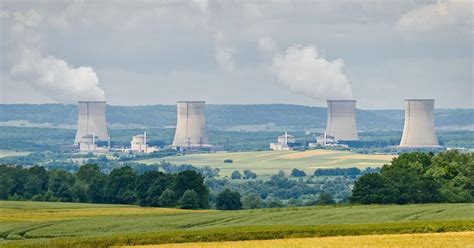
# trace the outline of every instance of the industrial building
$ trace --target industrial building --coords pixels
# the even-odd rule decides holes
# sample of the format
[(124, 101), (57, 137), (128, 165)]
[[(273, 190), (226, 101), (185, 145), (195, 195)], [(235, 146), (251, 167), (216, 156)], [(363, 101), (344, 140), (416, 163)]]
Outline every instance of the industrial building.
[(97, 146), (97, 142), (98, 136), (93, 133), (82, 136), (81, 140), (78, 142), (79, 146), (79, 151), (85, 153), (107, 153), (109, 149), (109, 147), (99, 147)]
[(434, 111), (434, 99), (405, 99), (405, 116), (403, 133), (401, 138), (400, 147), (405, 148), (436, 148), (440, 147), (438, 141), (435, 129), (433, 110)]
[(276, 151), (281, 151), (292, 150), (296, 145), (300, 145), (297, 143), (296, 144), (296, 139), (293, 135), (289, 135), (286, 131), (284, 135), (282, 135), (278, 136), (277, 141), (277, 143), (270, 143), (270, 149)]
[(355, 114), (356, 106), (356, 100), (327, 100), (328, 107), (327, 110), (327, 118), (326, 135), (331, 137), (339, 142), (343, 142), (347, 141), (352, 142), (359, 140), (356, 124), (356, 118)]
[(132, 137), (131, 146), (130, 151), (136, 153), (150, 153), (160, 150), (156, 147), (150, 147), (148, 144), (148, 138), (146, 132), (145, 132), (142, 134), (136, 135)]
[(177, 121), (175, 135), (172, 144), (172, 148), (180, 150), (185, 150), (189, 151), (194, 150), (210, 149), (212, 147), (209, 143), (206, 127), (205, 108), (205, 101), (177, 101)]
[(77, 131), (74, 144), (78, 144), (82, 141), (83, 137), (91, 135), (94, 133), (97, 138), (95, 141), (109, 141), (106, 123), (106, 101), (79, 101), (78, 104), (79, 114)]

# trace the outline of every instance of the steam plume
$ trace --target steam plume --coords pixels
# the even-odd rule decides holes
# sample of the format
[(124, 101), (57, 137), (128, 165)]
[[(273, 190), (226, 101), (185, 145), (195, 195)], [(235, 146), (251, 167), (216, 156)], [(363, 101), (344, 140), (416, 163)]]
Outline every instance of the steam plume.
[(40, 37), (39, 33), (36, 29), (43, 21), (43, 17), (34, 10), (24, 12), (18, 12), (11, 14), (12, 21), (9, 44), (10, 48), (11, 75), (16, 79), (29, 84), (38, 91), (56, 101), (66, 103), (72, 103), (81, 100), (104, 100), (104, 92), (98, 85), (99, 81), (97, 75), (91, 67), (81, 67), (75, 68), (63, 60), (52, 56), (45, 56), (40, 49)]
[(343, 71), (344, 63), (342, 59), (338, 59), (330, 61), (320, 56), (315, 46), (307, 46), (295, 45), (288, 47), (284, 53), (280, 53), (277, 48), (275, 43), (269, 38), (262, 38), (259, 42), (260, 49), (272, 57), (270, 68), (271, 72), (276, 75), (277, 79), (283, 86), (287, 87), (290, 91), (310, 97), (317, 100), (336, 99), (352, 99), (352, 90), (347, 78)]

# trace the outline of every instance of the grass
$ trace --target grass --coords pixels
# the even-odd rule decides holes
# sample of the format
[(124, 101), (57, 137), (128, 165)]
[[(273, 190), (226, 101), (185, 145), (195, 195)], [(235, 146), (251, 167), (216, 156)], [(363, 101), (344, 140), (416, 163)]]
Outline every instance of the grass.
[[(267, 177), (275, 174), (280, 170), (284, 170), (288, 175), (294, 167), (303, 170), (308, 174), (312, 175), (317, 168), (354, 167), (362, 168), (371, 167), (380, 167), (384, 164), (389, 163), (394, 157), (394, 155), (379, 155), (357, 154), (347, 151), (319, 150), (309, 150), (307, 151), (272, 151), (250, 152), (217, 153), (203, 154), (191, 154), (183, 156), (178, 156), (143, 160), (139, 161), (146, 164), (158, 163), (162, 161), (166, 161), (177, 165), (184, 164), (191, 164), (195, 166), (207, 166), (219, 168), (222, 176), (230, 176), (233, 170), (238, 170), (242, 171), (248, 169), (252, 170), (262, 177)], [(233, 159), (232, 165), (223, 162), (227, 159)]]
[(324, 247), (371, 247), (384, 248), (395, 247), (399, 248), (406, 247), (421, 247), (442, 248), (446, 247), (457, 248), (474, 247), (474, 232), (450, 232), (448, 233), (403, 234), (377, 235), (351, 236), (328, 237), (316, 238), (300, 238), (286, 239), (264, 240), (242, 241), (220, 242), (203, 242), (197, 243), (175, 244), (154, 245), (134, 246), (129, 246), (136, 248), (227, 248), (251, 248), (258, 247), (265, 248), (269, 247), (276, 248), (290, 248), (297, 247), (301, 248)]
[(0, 201), (0, 247), (104, 247), (114, 245), (129, 245), (216, 241), (249, 240), (263, 240), (268, 239), (379, 234), (416, 233), (459, 231), (474, 231), (474, 204), (433, 204), (417, 205), (327, 206), (292, 208), (231, 211), (203, 210), (199, 211), (153, 208), (143, 208), (135, 206), (96, 204), (24, 202)]

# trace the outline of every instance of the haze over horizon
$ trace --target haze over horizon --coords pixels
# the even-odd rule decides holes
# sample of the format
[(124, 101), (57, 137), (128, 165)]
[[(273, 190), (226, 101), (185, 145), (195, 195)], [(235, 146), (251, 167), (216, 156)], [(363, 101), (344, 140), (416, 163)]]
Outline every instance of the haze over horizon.
[(272, 2), (250, 1), (139, 1), (132, 4), (125, 1), (107, 2), (71, 1), (64, 2), (2, 1), (0, 5), (1, 44), (0, 69), (1, 82), (0, 103), (73, 103), (78, 100), (105, 99), (109, 105), (135, 106), (140, 105), (175, 104), (177, 100), (204, 100), (211, 104), (260, 104), (279, 103), (326, 107), (325, 99), (356, 99), (359, 109), (403, 109), (405, 98), (432, 98), (436, 100), (435, 108), (474, 108), (474, 89), (472, 55), (472, 2), (467, 0), (431, 1), (388, 1), (369, 0), (357, 3), (350, 1), (282, 1)]

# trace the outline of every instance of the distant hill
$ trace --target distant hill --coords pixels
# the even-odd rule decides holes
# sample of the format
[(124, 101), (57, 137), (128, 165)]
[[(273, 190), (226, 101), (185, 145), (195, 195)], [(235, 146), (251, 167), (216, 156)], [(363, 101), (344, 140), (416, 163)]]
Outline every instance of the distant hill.
[[(225, 129), (236, 127), (245, 130), (249, 126), (256, 126), (260, 128), (283, 128), (287, 129), (316, 128), (324, 128), (326, 124), (326, 108), (284, 104), (261, 104), (257, 105), (206, 105), (207, 125), (213, 129)], [(45, 123), (52, 125), (67, 125), (74, 126), (77, 122), (77, 105), (52, 104), (0, 104), (0, 125), (14, 125), (15, 121), (25, 121), (38, 124)], [(154, 127), (174, 126), (176, 121), (176, 107), (172, 105), (153, 105), (149, 106), (107, 106), (107, 120), (110, 125), (117, 127), (125, 126)], [(400, 130), (403, 126), (404, 110), (361, 110), (357, 109), (357, 125), (360, 130)], [(435, 120), (437, 128), (446, 129), (474, 129), (474, 109), (436, 109), (435, 114)]]

